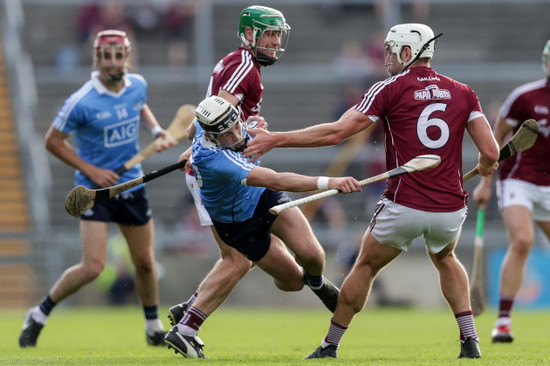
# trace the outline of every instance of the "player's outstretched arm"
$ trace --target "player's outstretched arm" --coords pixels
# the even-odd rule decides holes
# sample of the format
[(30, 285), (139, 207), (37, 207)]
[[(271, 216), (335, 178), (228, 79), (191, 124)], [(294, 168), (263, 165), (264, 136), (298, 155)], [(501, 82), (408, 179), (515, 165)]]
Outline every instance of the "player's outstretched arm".
[(250, 173), (246, 181), (246, 185), (264, 187), (279, 191), (302, 192), (318, 190), (336, 189), (344, 193), (349, 193), (361, 191), (360, 183), (354, 177), (318, 177), (308, 176), (287, 172), (277, 172), (271, 169), (260, 167), (254, 167)]

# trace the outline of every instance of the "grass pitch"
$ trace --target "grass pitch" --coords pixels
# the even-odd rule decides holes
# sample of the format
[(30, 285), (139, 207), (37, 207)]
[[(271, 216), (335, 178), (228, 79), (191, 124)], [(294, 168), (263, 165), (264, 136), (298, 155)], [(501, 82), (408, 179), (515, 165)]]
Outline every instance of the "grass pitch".
[[(446, 309), (430, 310), (408, 309), (369, 308), (358, 315), (345, 335), (340, 346), (338, 360), (301, 360), (315, 349), (326, 334), (331, 316), (325, 309), (266, 309), (222, 308), (207, 319), (199, 334), (205, 343), (204, 353), (211, 359), (205, 360), (186, 359), (169, 349), (146, 346), (142, 311), (139, 307), (101, 308), (82, 308), (62, 307), (56, 310), (41, 334), (37, 348), (20, 349), (17, 342), (25, 309), (0, 311), (0, 365), (252, 365), (405, 365), (550, 365), (550, 312), (515, 311), (513, 317), (513, 330), (517, 338), (513, 344), (490, 344), (490, 333), (495, 316), (495, 311), (487, 311), (476, 319), (483, 358), (479, 360), (456, 360), (459, 352), (458, 328), (450, 311)], [(169, 325), (165, 317), (166, 309), (160, 309), (167, 330)]]

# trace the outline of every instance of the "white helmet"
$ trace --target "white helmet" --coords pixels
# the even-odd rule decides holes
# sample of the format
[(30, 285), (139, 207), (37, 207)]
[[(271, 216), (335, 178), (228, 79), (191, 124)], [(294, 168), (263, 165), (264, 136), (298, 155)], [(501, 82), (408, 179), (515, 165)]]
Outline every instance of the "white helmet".
[(241, 121), (239, 111), (230, 103), (221, 97), (215, 96), (211, 96), (200, 102), (195, 110), (195, 114), (200, 125), (205, 131), (211, 134), (221, 134), (233, 128), (237, 123)]
[[(417, 23), (409, 23), (405, 24), (400, 24), (396, 25), (390, 29), (384, 42), (384, 44), (390, 46), (391, 52), (396, 54), (398, 62), (404, 66), (408, 66), (414, 61), (420, 58), (432, 58), (433, 56), (435, 47), (434, 43), (434, 34), (431, 28), (426, 25)], [(411, 48), (412, 56), (408, 62), (404, 62), (399, 55), (404, 46), (408, 46)]]

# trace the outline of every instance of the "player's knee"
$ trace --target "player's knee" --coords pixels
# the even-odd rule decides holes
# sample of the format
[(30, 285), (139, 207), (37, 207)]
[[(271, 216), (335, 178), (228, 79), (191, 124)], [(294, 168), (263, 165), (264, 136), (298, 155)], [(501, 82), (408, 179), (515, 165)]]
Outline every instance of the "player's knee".
[(302, 266), (308, 269), (308, 272), (314, 273), (315, 272), (322, 272), (324, 268), (325, 264), (325, 255), (323, 250), (318, 250), (315, 248), (311, 248), (311, 249), (302, 254), (298, 260)]
[(103, 261), (91, 261), (84, 263), (82, 267), (83, 269), (84, 279), (86, 282), (90, 282), (94, 280), (101, 274), (105, 267), (105, 262)]
[(150, 257), (146, 256), (148, 257), (139, 258), (135, 260), (134, 261), (134, 265), (137, 272), (142, 273), (152, 273), (155, 269), (155, 265), (154, 260)]
[(533, 240), (531, 237), (527, 236), (518, 236), (512, 243), (510, 250), (511, 248), (511, 250), (515, 255), (523, 258), (528, 256), (531, 250), (533, 244)]

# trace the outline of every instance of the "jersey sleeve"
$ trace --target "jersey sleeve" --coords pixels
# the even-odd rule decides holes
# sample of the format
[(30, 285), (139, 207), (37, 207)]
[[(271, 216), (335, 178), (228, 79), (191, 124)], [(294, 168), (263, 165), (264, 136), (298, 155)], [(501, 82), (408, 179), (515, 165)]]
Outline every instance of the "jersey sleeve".
[(53, 121), (53, 126), (58, 130), (64, 133), (68, 134), (74, 130), (80, 127), (84, 122), (84, 113), (80, 104), (79, 105), (79, 100), (76, 94), (74, 94), (67, 99), (61, 108), (56, 116)]
[[(522, 94), (520, 93), (518, 88), (511, 93), (506, 99), (502, 105), (499, 111), (499, 116), (503, 119), (510, 123), (510, 121), (516, 122), (520, 120), (523, 113), (522, 110), (522, 103), (521, 98)], [(515, 125), (512, 126), (515, 127)]]
[(388, 93), (388, 89), (391, 82), (387, 81), (394, 78), (390, 78), (385, 80), (377, 82), (370, 87), (363, 96), (361, 100), (355, 107), (356, 110), (362, 113), (369, 118), (375, 123), (379, 118), (387, 113), (386, 102), (384, 101), (388, 98), (383, 97)]
[(226, 149), (222, 149), (218, 155), (219, 160), (216, 164), (220, 179), (225, 181), (229, 181), (240, 184), (247, 178), (251, 171), (256, 165), (250, 162), (239, 153)]
[(240, 54), (242, 56), (232, 60), (232, 62), (225, 67), (220, 75), (220, 88), (242, 99), (242, 96), (246, 95), (250, 89), (260, 83), (258, 75), (254, 70), (254, 62), (249, 52), (242, 51)]

